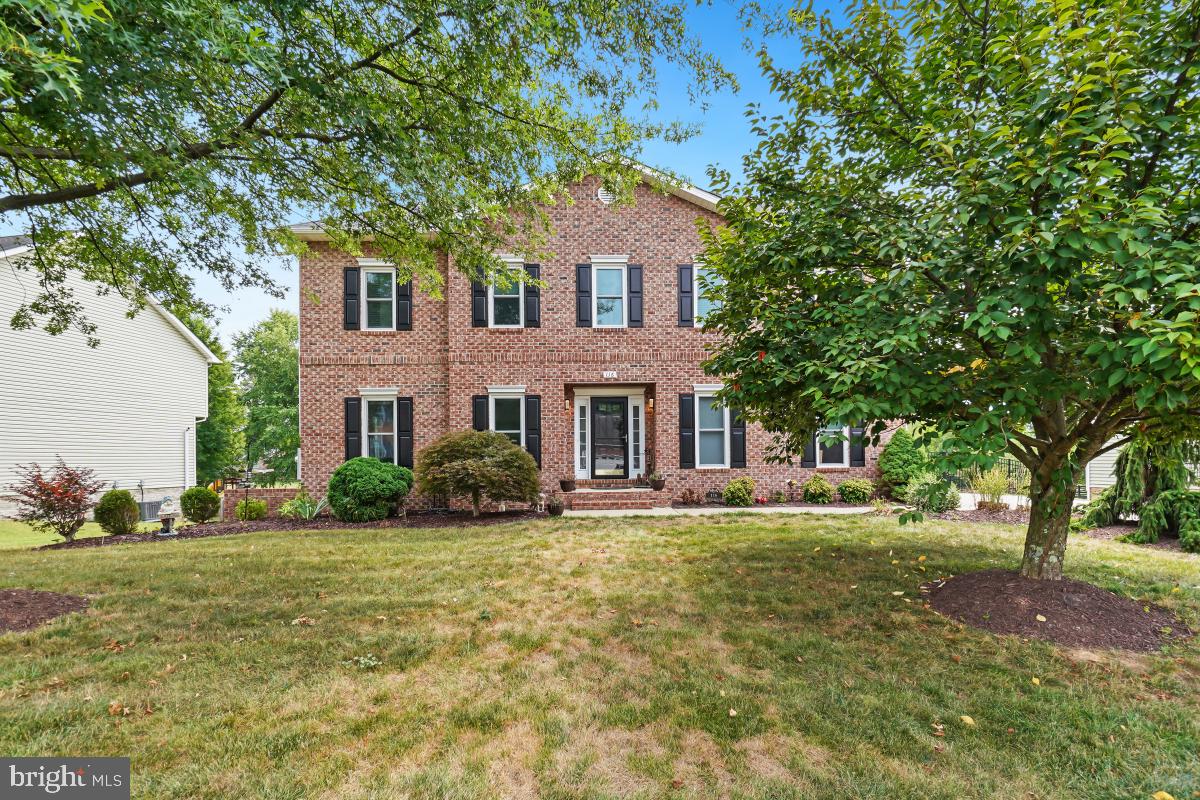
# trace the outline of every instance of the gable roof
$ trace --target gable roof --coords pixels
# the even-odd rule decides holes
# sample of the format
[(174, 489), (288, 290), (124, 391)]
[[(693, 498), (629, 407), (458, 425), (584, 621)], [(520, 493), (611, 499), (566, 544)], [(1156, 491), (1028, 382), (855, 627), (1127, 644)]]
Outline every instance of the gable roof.
[[(148, 304), (156, 312), (191, 345), (202, 355), (207, 363), (212, 364), (221, 363), (220, 359), (184, 324), (155, 298), (148, 294), (147, 298)], [(8, 259), (23, 255), (33, 250), (32, 241), (26, 236), (2, 236), (0, 240), (0, 259)]]
[[(636, 162), (633, 167), (642, 174), (646, 182), (692, 204), (709, 211), (716, 211), (720, 196), (708, 191), (678, 180), (663, 172)], [(288, 229), (302, 241), (328, 241), (328, 236), (320, 222), (309, 221), (291, 225)]]

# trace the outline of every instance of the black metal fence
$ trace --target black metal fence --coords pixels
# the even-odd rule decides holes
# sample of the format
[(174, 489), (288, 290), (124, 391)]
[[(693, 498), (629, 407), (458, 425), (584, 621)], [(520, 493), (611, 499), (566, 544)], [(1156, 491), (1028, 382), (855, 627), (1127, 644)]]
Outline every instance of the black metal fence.
[[(1005, 469), (1008, 479), (1010, 493), (1028, 496), (1030, 477), (1028, 468), (1016, 459), (1009, 457), (1003, 457), (997, 460), (996, 465)], [(943, 476), (961, 490), (969, 490), (973, 471), (969, 469), (961, 469), (955, 472)], [(1087, 489), (1085, 485), (1081, 484), (1076, 486), (1076, 497), (1087, 499)]]

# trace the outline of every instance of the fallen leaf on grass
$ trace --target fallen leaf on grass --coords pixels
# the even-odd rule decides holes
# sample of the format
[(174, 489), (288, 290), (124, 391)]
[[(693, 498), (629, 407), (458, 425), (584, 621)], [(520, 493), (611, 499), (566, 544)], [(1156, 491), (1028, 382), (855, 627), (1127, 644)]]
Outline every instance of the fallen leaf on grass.
[(1040, 686), (1040, 679), (1037, 677), (1032, 677), (1031, 679), (1031, 683), (1036, 686)]
[(904, 592), (902, 591), (894, 591), (891, 593), (895, 596), (900, 596), (904, 594)]
[(131, 711), (118, 701), (112, 701), (108, 707), (108, 714), (112, 716), (124, 716), (129, 714)]
[(969, 727), (974, 727), (976, 723), (973, 718), (967, 715), (963, 715), (959, 717), (963, 724), (967, 725)]
[(1175, 800), (1174, 796), (1169, 793), (1165, 791), (1160, 790), (1155, 792), (1152, 796), (1153, 800)]
[(1037, 614), (1035, 618), (1039, 622), (1046, 622), (1047, 618), (1041, 614)]
[(729, 715), (731, 718), (737, 716), (737, 712), (735, 709), (731, 708), (729, 710)]
[(291, 621), (291, 625), (296, 626), (311, 626), (316, 624), (316, 620), (307, 616), (301, 616)]

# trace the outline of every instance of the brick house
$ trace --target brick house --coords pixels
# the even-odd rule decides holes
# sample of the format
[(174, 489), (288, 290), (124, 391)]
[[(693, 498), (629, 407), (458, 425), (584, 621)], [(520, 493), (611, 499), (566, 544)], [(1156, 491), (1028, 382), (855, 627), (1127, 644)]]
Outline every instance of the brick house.
[[(825, 447), (815, 442), (796, 466), (769, 464), (762, 459), (771, 435), (712, 402), (719, 385), (700, 366), (716, 336), (699, 327), (708, 303), (703, 298), (697, 220), (719, 225), (715, 195), (690, 187), (637, 187), (634, 206), (613, 206), (595, 179), (572, 186), (573, 204), (562, 203), (548, 209), (554, 232), (546, 248), (554, 257), (523, 268), (546, 285), (499, 290), (472, 282), (446, 262), (444, 299), (432, 299), (410, 283), (398, 285), (391, 265), (334, 251), (314, 225), (292, 228), (311, 248), (300, 261), (300, 405), (303, 483), (315, 495), (321, 494), (333, 469), (352, 455), (374, 455), (411, 467), (415, 453), (444, 432), (471, 428), (500, 430), (529, 451), (540, 465), (544, 490), (557, 490), (560, 478), (575, 478), (582, 491), (563, 496), (571, 508), (667, 505), (684, 490), (720, 490), (732, 477), (751, 475), (766, 495), (820, 470), (835, 484), (846, 477), (875, 476), (878, 449), (852, 440)], [(667, 476), (667, 490), (656, 494), (637, 485), (653, 468)]]

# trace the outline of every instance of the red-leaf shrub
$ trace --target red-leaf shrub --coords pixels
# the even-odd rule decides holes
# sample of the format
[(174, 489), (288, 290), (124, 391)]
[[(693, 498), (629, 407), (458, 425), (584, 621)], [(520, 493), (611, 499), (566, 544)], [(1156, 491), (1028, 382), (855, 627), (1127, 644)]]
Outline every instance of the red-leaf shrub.
[(89, 512), (95, 504), (91, 497), (103, 488), (104, 482), (96, 479), (94, 470), (70, 468), (60, 456), (52, 471), (44, 473), (38, 464), (19, 465), (15, 468), (22, 479), (10, 487), (11, 497), (19, 506), (15, 519), (28, 523), (35, 530), (57, 534), (67, 541), (73, 541), (77, 533), (86, 521)]

